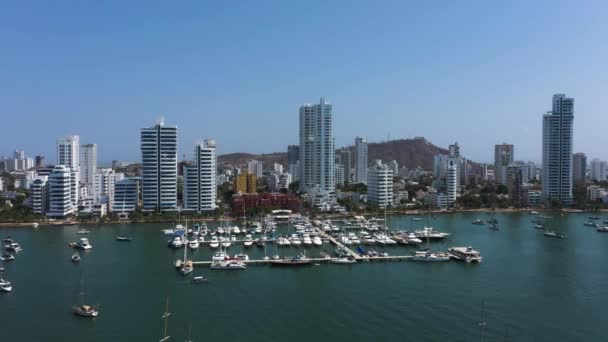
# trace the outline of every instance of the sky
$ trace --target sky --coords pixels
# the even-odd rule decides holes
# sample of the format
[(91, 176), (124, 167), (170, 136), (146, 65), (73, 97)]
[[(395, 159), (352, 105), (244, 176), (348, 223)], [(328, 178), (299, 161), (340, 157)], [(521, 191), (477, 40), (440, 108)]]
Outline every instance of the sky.
[(194, 144), (206, 138), (215, 138), (219, 153), (285, 151), (288, 144), (298, 144), (298, 109), (301, 104), (318, 102), (323, 95), (334, 105), (334, 132), (337, 147), (352, 144), (357, 135), (372, 141), (423, 136), (442, 148), (458, 140), (463, 155), (476, 161), (493, 162), (494, 144), (505, 142), (515, 144), (515, 159), (541, 161), (542, 115), (551, 108), (551, 95), (562, 92), (575, 99), (574, 152), (586, 152), (589, 158), (608, 158), (605, 145), (608, 114), (603, 103), (608, 96), (608, 1), (239, 1), (56, 1), (3, 1), (0, 5), (0, 155), (10, 155), (14, 149), (24, 149), (29, 156), (44, 154), (51, 163), (55, 158), (55, 140), (61, 136), (79, 134), (82, 143), (97, 143), (100, 163), (115, 160), (139, 161), (139, 128), (151, 126), (163, 115), (167, 124), (179, 126), (179, 154), (190, 156)]

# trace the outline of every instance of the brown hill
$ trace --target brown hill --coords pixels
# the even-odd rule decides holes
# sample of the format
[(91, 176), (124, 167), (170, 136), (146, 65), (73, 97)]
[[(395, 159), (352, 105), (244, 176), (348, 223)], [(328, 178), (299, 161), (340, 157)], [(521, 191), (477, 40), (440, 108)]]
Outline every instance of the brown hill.
[(433, 166), (433, 156), (439, 154), (448, 154), (447, 150), (436, 146), (422, 137), (418, 137), (413, 139), (392, 140), (387, 142), (377, 143), (368, 143), (368, 160), (370, 164), (377, 159), (387, 162), (394, 160), (398, 162), (400, 167), (404, 166), (411, 169), (419, 166), (426, 170), (432, 170)]
[[(433, 156), (437, 154), (447, 154), (448, 150), (435, 146), (424, 138), (418, 137), (411, 139), (404, 139), (378, 143), (370, 143), (368, 146), (368, 159), (370, 163), (376, 159), (380, 159), (386, 162), (396, 160), (400, 166), (405, 166), (409, 168), (415, 168), (419, 166), (426, 170), (431, 170), (433, 166)], [(278, 153), (262, 154), (234, 153), (222, 155), (218, 156), (218, 161), (219, 165), (227, 165), (238, 166), (245, 165), (249, 160), (254, 159), (262, 161), (266, 170), (275, 162), (286, 165), (287, 161), (287, 153), (277, 152)], [(354, 149), (354, 145), (348, 148)]]

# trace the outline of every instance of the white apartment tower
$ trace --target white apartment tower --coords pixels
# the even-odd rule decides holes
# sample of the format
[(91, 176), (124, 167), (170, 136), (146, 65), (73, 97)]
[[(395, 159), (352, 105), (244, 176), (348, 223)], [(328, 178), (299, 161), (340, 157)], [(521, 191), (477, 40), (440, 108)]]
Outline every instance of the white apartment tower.
[(42, 215), (46, 213), (48, 209), (48, 201), (49, 197), (48, 190), (48, 176), (39, 176), (30, 184), (30, 195), (33, 213)]
[(263, 162), (254, 159), (249, 161), (248, 160), (247, 167), (249, 172), (256, 176), (256, 178), (261, 178), (263, 175)]
[(216, 184), (217, 180), (216, 173), (217, 168), (216, 147), (215, 140), (205, 140), (203, 144), (199, 144), (194, 147), (193, 165), (187, 166), (184, 170), (184, 209), (193, 210), (199, 213), (205, 211), (212, 211), (216, 209), (216, 197), (217, 189)]
[(355, 142), (355, 183), (360, 183), (367, 184), (368, 155), (368, 147), (367, 140), (360, 137), (356, 137)]
[(64, 217), (72, 213), (76, 210), (72, 204), (72, 181), (71, 177), (72, 173), (69, 167), (62, 165), (56, 165), (51, 172), (48, 179), (48, 186), (49, 206), (46, 215), (50, 217)]
[(107, 204), (108, 210), (112, 211), (114, 205), (113, 200), (114, 200), (115, 186), (116, 183), (124, 179), (124, 173), (116, 173), (113, 169), (109, 168), (104, 168), (98, 170), (95, 175), (94, 188), (92, 195), (95, 204)]
[(153, 127), (141, 129), (141, 148), (143, 169), (142, 172), (142, 198), (144, 211), (173, 211), (177, 209), (177, 126), (166, 126), (163, 119), (159, 120)]
[(456, 200), (458, 188), (459, 186), (458, 167), (455, 161), (450, 159), (448, 162), (446, 173), (446, 182), (447, 202), (448, 206), (452, 206)]
[(78, 134), (57, 139), (57, 165), (62, 165), (68, 168), (71, 173), (70, 177), (71, 185), (70, 189), (72, 206), (74, 211), (78, 209), (79, 197), (80, 171), (79, 152), (80, 142)]
[(543, 157), (542, 174), (543, 196), (545, 200), (562, 204), (570, 204), (572, 201), (572, 174), (573, 168), (572, 161), (573, 123), (574, 117), (573, 112), (574, 102), (574, 98), (568, 98), (563, 94), (555, 94), (553, 98), (552, 110), (543, 116), (543, 136), (542, 153)]
[(79, 168), (80, 166), (80, 182), (86, 186), (89, 194), (93, 193), (95, 181), (95, 176), (97, 169), (97, 145), (95, 144), (80, 145)]
[(335, 143), (333, 133), (332, 105), (322, 97), (319, 104), (305, 104), (300, 107), (299, 116), (300, 123), (299, 128), (300, 150), (300, 190), (305, 192), (318, 191), (322, 193), (335, 192)]
[(379, 160), (376, 160), (374, 166), (370, 167), (367, 173), (368, 199), (368, 203), (378, 206), (380, 208), (385, 208), (393, 204), (393, 171), (388, 165), (384, 164)]

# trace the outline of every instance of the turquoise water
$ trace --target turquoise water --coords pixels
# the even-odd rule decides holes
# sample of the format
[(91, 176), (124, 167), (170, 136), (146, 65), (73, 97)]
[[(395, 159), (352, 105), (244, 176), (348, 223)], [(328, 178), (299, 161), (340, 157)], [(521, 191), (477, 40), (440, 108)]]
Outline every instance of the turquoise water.
[[(19, 241), (24, 249), (13, 262), (5, 263), (5, 278), (13, 282), (13, 293), (0, 293), (0, 329), (3, 340), (26, 341), (156, 341), (162, 337), (162, 314), (167, 296), (170, 302), (169, 334), (172, 341), (185, 341), (188, 324), (192, 325), (192, 340), (239, 341), (348, 341), (480, 341), (481, 301), (485, 302), (484, 341), (605, 341), (607, 335), (603, 329), (608, 301), (608, 235), (583, 226), (588, 214), (558, 215), (548, 221), (550, 226), (567, 234), (565, 240), (544, 237), (541, 231), (532, 228), (531, 215), (459, 213), (435, 216), (431, 222), (435, 228), (453, 234), (446, 242), (431, 243), (434, 250), (445, 250), (450, 246), (472, 246), (483, 253), (484, 261), (480, 266), (458, 263), (425, 264), (410, 262), (373, 263), (352, 265), (324, 265), (293, 269), (251, 266), (245, 271), (213, 271), (196, 267), (195, 274), (204, 274), (211, 281), (205, 285), (194, 285), (174, 271), (173, 262), (184, 253), (169, 249), (159, 229), (168, 228), (163, 224), (136, 224), (88, 226), (93, 250), (84, 253), (79, 265), (69, 261), (73, 251), (67, 244), (78, 239), (77, 226), (32, 229), (0, 228), (0, 237), (9, 235)], [(77, 318), (70, 311), (71, 305), (77, 303), (81, 277), (85, 279), (86, 302), (101, 304), (101, 315), (95, 320)], [(496, 231), (470, 224), (475, 218), (498, 218), (502, 230)], [(388, 219), (391, 227), (410, 228), (410, 217), (393, 217)], [(209, 260), (212, 252), (202, 245), (194, 254), (194, 260)], [(385, 248), (392, 255), (410, 254), (412, 247)], [(133, 235), (132, 243), (115, 242), (114, 235)], [(263, 257), (263, 249), (253, 247), (245, 251), (251, 256)], [(298, 248), (279, 248), (280, 254), (296, 255)], [(309, 248), (306, 255), (316, 256), (321, 249)], [(241, 252), (241, 247), (231, 247), (230, 253)]]

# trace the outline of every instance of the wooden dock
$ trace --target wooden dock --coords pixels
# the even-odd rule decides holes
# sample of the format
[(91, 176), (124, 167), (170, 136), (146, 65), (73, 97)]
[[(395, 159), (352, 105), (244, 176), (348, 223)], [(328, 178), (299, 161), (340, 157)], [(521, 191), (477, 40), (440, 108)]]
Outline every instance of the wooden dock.
[[(356, 263), (381, 262), (406, 261), (412, 258), (412, 256), (387, 256), (365, 257), (360, 256)], [(314, 264), (331, 264), (340, 259), (341, 258), (308, 258)], [(248, 265), (270, 265), (272, 259), (267, 260), (261, 259), (257, 259), (253, 260), (240, 260), (244, 263)], [(210, 266), (212, 263), (212, 261), (193, 261), (193, 266)], [(183, 262), (179, 259), (175, 261), (175, 267), (180, 268)], [(351, 264), (342, 264), (334, 263), (337, 265), (353, 265)]]

